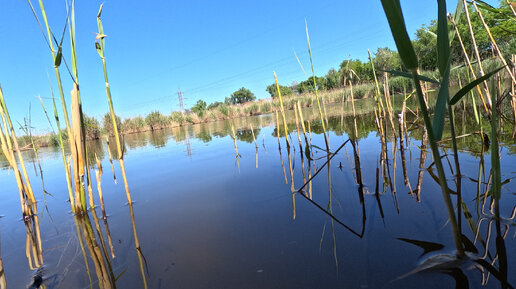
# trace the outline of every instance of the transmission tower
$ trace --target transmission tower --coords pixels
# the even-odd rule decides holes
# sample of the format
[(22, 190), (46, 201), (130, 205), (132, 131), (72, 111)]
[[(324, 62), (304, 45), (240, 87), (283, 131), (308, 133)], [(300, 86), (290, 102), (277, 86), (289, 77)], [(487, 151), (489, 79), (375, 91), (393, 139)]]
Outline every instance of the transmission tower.
[(183, 95), (183, 93), (178, 86), (178, 92), (177, 92), (179, 104), (180, 109), (181, 113), (184, 113)]

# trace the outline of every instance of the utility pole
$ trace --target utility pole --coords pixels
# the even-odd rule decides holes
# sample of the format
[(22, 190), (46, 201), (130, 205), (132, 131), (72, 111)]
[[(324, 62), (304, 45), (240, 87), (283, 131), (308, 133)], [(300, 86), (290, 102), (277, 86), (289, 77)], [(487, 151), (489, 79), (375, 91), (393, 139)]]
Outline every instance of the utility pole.
[(183, 97), (183, 93), (178, 86), (178, 92), (177, 92), (179, 104), (181, 113), (184, 114), (184, 110)]

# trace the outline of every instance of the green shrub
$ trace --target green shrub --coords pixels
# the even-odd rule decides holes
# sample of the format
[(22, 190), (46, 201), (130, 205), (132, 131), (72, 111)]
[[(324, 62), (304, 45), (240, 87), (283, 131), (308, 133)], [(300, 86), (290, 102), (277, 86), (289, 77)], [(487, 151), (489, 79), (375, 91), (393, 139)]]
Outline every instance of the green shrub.
[(185, 120), (184, 114), (178, 111), (173, 111), (171, 115), (171, 120), (174, 122), (178, 123), (180, 126)]
[(166, 117), (158, 111), (154, 111), (147, 115), (145, 119), (145, 123), (149, 126), (150, 126), (151, 130), (160, 129), (167, 126), (170, 123), (168, 118)]

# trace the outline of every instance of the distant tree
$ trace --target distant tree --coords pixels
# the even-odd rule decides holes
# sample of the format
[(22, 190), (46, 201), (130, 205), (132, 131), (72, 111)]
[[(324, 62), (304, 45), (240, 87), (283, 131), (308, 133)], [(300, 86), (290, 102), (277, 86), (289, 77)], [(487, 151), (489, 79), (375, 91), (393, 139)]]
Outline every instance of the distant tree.
[(414, 49), (418, 58), (419, 62), (420, 68), (424, 70), (435, 70), (437, 67), (437, 49), (436, 51), (437, 39), (435, 35), (437, 29), (437, 25), (435, 21), (431, 21), (433, 22), (428, 26), (424, 25), (416, 31), (416, 38), (413, 42)]
[(169, 119), (158, 111), (154, 111), (152, 112), (146, 116), (145, 121), (147, 125), (151, 128), (151, 130), (159, 129), (164, 127), (169, 123)]
[(206, 102), (202, 100), (198, 100), (196, 104), (190, 109), (200, 117), (202, 117), (204, 114), (207, 108), (207, 104)]
[(223, 102), (217, 101), (208, 105), (207, 109), (210, 110), (214, 109), (224, 104)]
[(371, 81), (373, 79), (372, 68), (368, 62), (364, 63), (360, 60), (356, 59), (354, 60), (347, 60), (343, 61), (340, 65), (340, 70), (339, 68), (341, 78), (340, 81), (341, 85), (348, 85), (349, 81), (355, 84), (358, 83)]
[(378, 48), (375, 54), (374, 61), (376, 70), (400, 70), (401, 66), (401, 60), (398, 53), (386, 47), (384, 48)]
[[(106, 132), (110, 135), (113, 136), (114, 134), (113, 126), (110, 113), (106, 113), (103, 118), (103, 127)], [(117, 126), (119, 133), (120, 133), (122, 124), (121, 120), (119, 116), (115, 115), (115, 118)]]
[(255, 95), (248, 89), (247, 90), (244, 86), (238, 90), (232, 93), (231, 96), (226, 98), (225, 100), (226, 104), (241, 104), (247, 102), (252, 101), (256, 99)]
[(100, 138), (101, 128), (99, 123), (98, 120), (93, 117), (90, 117), (86, 115), (84, 115), (84, 121), (86, 137), (87, 140), (97, 139)]
[[(272, 84), (266, 87), (266, 91), (270, 94), (272, 98), (277, 98), (278, 96), (277, 88), (275, 83)], [(291, 95), (293, 92), (292, 88), (288, 86), (279, 85), (280, 91), (282, 96), (284, 96)]]
[(334, 89), (340, 86), (339, 84), (340, 74), (340, 73), (333, 68), (331, 68), (328, 72), (326, 76), (325, 75), (326, 81), (326, 85), (327, 89)]

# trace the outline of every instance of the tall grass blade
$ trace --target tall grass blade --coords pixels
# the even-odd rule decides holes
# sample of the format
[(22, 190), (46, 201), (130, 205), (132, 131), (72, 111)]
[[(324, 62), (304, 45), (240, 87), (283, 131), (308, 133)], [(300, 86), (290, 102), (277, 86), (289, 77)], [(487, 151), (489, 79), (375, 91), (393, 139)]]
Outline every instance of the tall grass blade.
[(449, 66), (449, 62), (447, 67), (444, 71), (444, 73), (439, 90), (438, 95), (434, 109), (434, 114), (432, 126), (433, 131), (434, 135), (434, 139), (437, 141), (441, 140), (443, 131), (447, 104), (449, 99), (449, 72), (450, 74)]
[(449, 71), (450, 53), (450, 49), (449, 32), (447, 19), (446, 2), (445, 0), (438, 0), (438, 7), (437, 44), (437, 54), (438, 68), (440, 73), (443, 79), (447, 69)]

